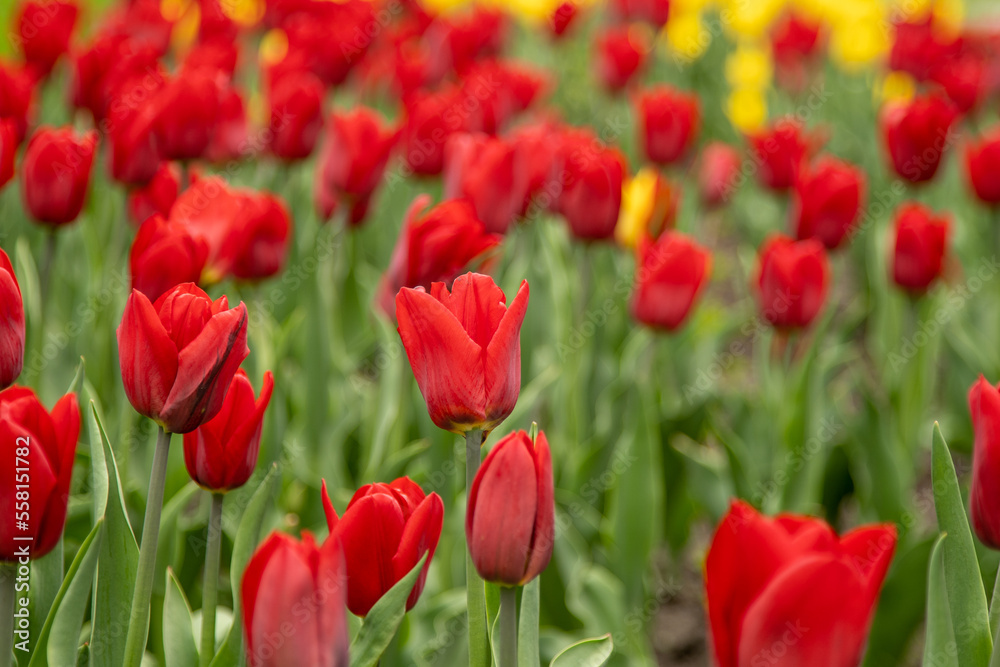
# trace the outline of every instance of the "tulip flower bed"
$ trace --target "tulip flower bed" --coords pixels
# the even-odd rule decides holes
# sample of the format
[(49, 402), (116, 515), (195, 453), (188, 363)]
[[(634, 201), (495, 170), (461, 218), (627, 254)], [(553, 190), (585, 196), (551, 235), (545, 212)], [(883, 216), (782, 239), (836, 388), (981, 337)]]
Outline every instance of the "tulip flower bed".
[(462, 3), (434, 0), (17, 0), (0, 6), (0, 56), (0, 667), (304, 667), (443, 666), (994, 667), (1000, 665), (1000, 247), (1000, 12), (989, 2), (950, 0), (637, 0)]

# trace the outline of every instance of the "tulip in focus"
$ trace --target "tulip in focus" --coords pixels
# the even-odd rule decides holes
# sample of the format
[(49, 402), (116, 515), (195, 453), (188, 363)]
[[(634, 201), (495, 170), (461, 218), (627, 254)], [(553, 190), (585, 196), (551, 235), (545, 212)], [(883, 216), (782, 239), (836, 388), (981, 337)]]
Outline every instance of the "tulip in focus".
[(779, 663), (815, 667), (857, 667), (862, 657), (879, 594), (895, 550), (898, 535), (892, 524), (866, 525), (839, 537), (824, 521), (798, 515), (763, 516), (743, 501), (734, 501), (715, 533), (705, 564), (705, 583), (711, 639), (718, 667), (752, 667), (779, 654), (774, 649), (780, 647)]
[(965, 163), (968, 180), (975, 194), (981, 202), (993, 206), (1000, 204), (1000, 130), (995, 130), (978, 140), (971, 141), (966, 147), (965, 155), (966, 159)]
[(950, 143), (951, 128), (958, 115), (957, 108), (942, 94), (933, 93), (905, 102), (891, 102), (884, 108), (881, 119), (885, 145), (893, 168), (898, 176), (912, 183), (919, 183), (931, 180), (937, 172), (945, 151)]
[(338, 517), (327, 494), (325, 481), (322, 490), (324, 507), (330, 531), (330, 538), (343, 546), (347, 580), (347, 606), (356, 616), (365, 617), (377, 601), (416, 566), (426, 552), (427, 557), (422, 570), (407, 600), (406, 611), (411, 610), (419, 599), (443, 527), (444, 505), (437, 493), (425, 495), (422, 489), (406, 476), (387, 484), (381, 483), (365, 485), (355, 493), (342, 516)]
[(614, 92), (624, 89), (644, 65), (650, 52), (649, 39), (644, 29), (639, 25), (624, 26), (608, 28), (597, 36), (595, 47), (595, 61), (596, 76), (607, 90)]
[(485, 581), (505, 586), (522, 586), (541, 574), (550, 561), (554, 542), (554, 487), (550, 449), (544, 432), (538, 431), (534, 443), (527, 432), (517, 431), (500, 440), (491, 450), (477, 472), (469, 493), (465, 529), (468, 548), (477, 571)]
[(697, 174), (698, 186), (702, 201), (706, 206), (715, 207), (728, 202), (740, 181), (740, 172), (743, 165), (739, 152), (733, 147), (721, 142), (714, 142), (705, 147), (701, 155)]
[(450, 293), (445, 283), (433, 283), (429, 293), (422, 288), (402, 288), (396, 298), (396, 313), (399, 333), (411, 366), (433, 422), (440, 428), (460, 434), (473, 430), (491, 431), (511, 414), (519, 395), (521, 375), (520, 330), (527, 307), (529, 295), (528, 283), (523, 281), (509, 309), (504, 294), (488, 275), (469, 273), (457, 278)]
[(947, 216), (935, 216), (933, 212), (920, 204), (907, 204), (900, 207), (896, 214), (894, 226), (895, 232), (892, 261), (893, 280), (901, 288), (918, 293), (926, 291), (935, 280), (941, 276), (945, 260), (950, 232), (950, 222)]
[(773, 235), (761, 248), (757, 273), (757, 293), (760, 309), (763, 315), (773, 326), (784, 329), (806, 328), (821, 310), (825, 302), (829, 283), (829, 262), (822, 243), (815, 239), (796, 241), (781, 235)]
[(686, 320), (694, 304), (708, 281), (711, 271), (711, 257), (710, 252), (679, 232), (668, 231), (657, 240), (642, 239), (638, 249), (638, 263), (635, 292), (632, 299), (631, 310), (636, 320), (651, 327), (671, 331), (678, 329)]
[(817, 238), (830, 250), (836, 249), (851, 233), (859, 217), (865, 199), (865, 178), (863, 172), (853, 165), (825, 155), (808, 167), (804, 167), (795, 186), (791, 207), (793, 224), (798, 239)]
[(20, 288), (8, 255), (0, 248), (0, 390), (7, 388), (17, 379), (23, 368), (26, 332), (24, 307)]
[(32, 218), (40, 223), (55, 226), (71, 223), (78, 217), (82, 209), (90, 181), (97, 141), (97, 133), (92, 130), (79, 137), (71, 128), (54, 129), (45, 127), (38, 129), (29, 142), (21, 167), (22, 193), (25, 206)]
[(657, 86), (641, 93), (636, 100), (638, 122), (639, 142), (643, 147), (648, 160), (659, 165), (673, 164), (684, 157), (696, 140), (700, 124), (700, 105), (697, 96), (675, 90), (667, 86)]

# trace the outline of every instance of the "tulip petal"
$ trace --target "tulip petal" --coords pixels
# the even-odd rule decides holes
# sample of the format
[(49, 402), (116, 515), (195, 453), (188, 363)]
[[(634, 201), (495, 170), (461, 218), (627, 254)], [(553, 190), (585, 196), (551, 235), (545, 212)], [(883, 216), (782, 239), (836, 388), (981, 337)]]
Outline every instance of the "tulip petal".
[(540, 574), (547, 566), (551, 558), (555, 538), (554, 521), (554, 484), (550, 449), (544, 432), (539, 431), (534, 448), (535, 473), (537, 480), (537, 510), (531, 542), (529, 559), (522, 584), (526, 583)]
[(123, 317), (117, 332), (120, 365), (126, 394), (136, 411), (147, 417), (158, 419), (166, 403), (178, 371), (178, 355), (176, 346), (167, 333), (148, 298), (137, 290), (133, 290), (127, 301)]
[(398, 548), (405, 527), (403, 515), (395, 496), (385, 493), (372, 493), (354, 501), (337, 524), (334, 535), (343, 546), (348, 576), (348, 608), (356, 615), (364, 617), (371, 608), (396, 582), (392, 559)]
[(399, 547), (392, 560), (395, 581), (401, 580), (417, 563), (425, 552), (429, 555), (416, 582), (407, 600), (407, 610), (411, 610), (418, 600), (425, 584), (427, 574), (439, 540), (443, 524), (444, 508), (441, 498), (435, 493), (431, 493), (415, 509), (406, 524), (401, 537)]
[(527, 281), (522, 281), (516, 296), (504, 314), (487, 348), (485, 374), (487, 418), (491, 426), (496, 426), (512, 412), (519, 396), (521, 377), (520, 331), (528, 304), (529, 296), (529, 287)]
[(325, 479), (323, 479), (321, 489), (322, 503), (328, 526), (329, 533), (333, 534), (339, 522), (339, 518), (329, 496)]

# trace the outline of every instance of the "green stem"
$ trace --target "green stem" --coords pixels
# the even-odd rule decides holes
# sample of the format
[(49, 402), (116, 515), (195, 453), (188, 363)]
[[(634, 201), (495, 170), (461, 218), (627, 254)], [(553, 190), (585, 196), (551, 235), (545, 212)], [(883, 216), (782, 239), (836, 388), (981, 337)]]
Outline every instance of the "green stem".
[(47, 303), (50, 281), (56, 248), (57, 234), (54, 228), (48, 228), (45, 244), (45, 248), (41, 267), (40, 286), (40, 293), (42, 304)]
[(200, 667), (209, 667), (215, 655), (216, 613), (218, 585), (220, 565), (220, 558), (222, 527), (222, 512), (224, 495), (220, 493), (213, 493), (208, 531), (203, 590), (201, 647), (200, 652)]
[(513, 587), (500, 587), (500, 619), (499, 652), (498, 667), (517, 667), (517, 589)]
[(142, 540), (125, 649), (124, 661), (125, 667), (140, 667), (147, 640), (150, 609), (150, 600), (153, 584), (158, 537), (163, 500), (169, 448), (171, 434), (160, 427), (155, 450), (143, 527)]
[(10, 667), (16, 664), (13, 659), (13, 643), (15, 600), (15, 584), (17, 563), (0, 562), (0, 666), (5, 667)]
[[(467, 548), (466, 558), (467, 603), (470, 667), (487, 667), (491, 664), (487, 625), (485, 590), (485, 583), (478, 574), (472, 561), (471, 554)], [(482, 438), (482, 430), (477, 429), (466, 432), (466, 492), (468, 497), (481, 462)]]

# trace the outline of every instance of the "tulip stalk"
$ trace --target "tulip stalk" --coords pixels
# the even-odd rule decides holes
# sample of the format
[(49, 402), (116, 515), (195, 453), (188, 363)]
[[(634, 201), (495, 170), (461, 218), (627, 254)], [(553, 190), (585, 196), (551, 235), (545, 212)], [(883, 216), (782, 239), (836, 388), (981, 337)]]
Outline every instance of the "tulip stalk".
[[(466, 556), (467, 608), (468, 622), (470, 665), (490, 665), (489, 643), (486, 622), (485, 584), (477, 572), (470, 553), (467, 547)], [(465, 433), (466, 443), (466, 492), (468, 497), (480, 465), (483, 438), (481, 429), (473, 429)]]
[(499, 630), (499, 646), (498, 667), (517, 667), (517, 589), (513, 587), (500, 587)]
[(148, 633), (149, 615), (161, 514), (162, 510), (168, 456), (171, 434), (161, 426), (158, 434), (150, 480), (148, 498), (145, 513), (137, 573), (133, 596), (129, 626), (126, 641), (124, 660), (125, 667), (139, 667), (142, 661)]
[(15, 581), (17, 564), (3, 561), (0, 565), (0, 667), (10, 667), (14, 665), (12, 649), (13, 642), (15, 600)]
[(213, 493), (208, 528), (207, 544), (203, 590), (201, 643), (200, 650), (200, 667), (209, 667), (215, 655), (216, 611), (220, 562), (222, 527), (222, 512), (224, 495), (220, 493)]

